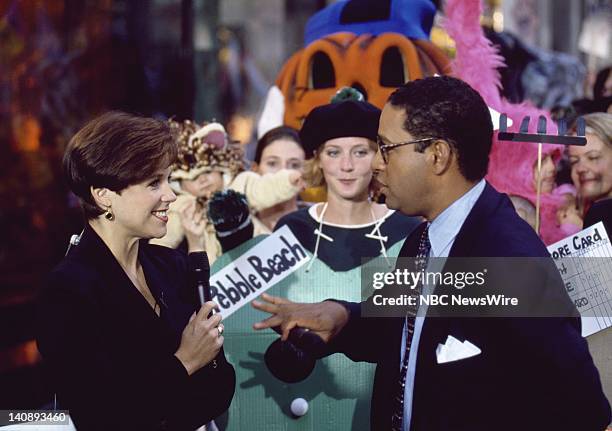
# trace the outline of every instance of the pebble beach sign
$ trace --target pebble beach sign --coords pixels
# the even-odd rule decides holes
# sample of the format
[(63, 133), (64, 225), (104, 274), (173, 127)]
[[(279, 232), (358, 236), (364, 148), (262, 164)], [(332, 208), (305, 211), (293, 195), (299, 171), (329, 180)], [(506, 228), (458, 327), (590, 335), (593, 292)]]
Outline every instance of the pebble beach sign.
[(283, 226), (223, 268), (210, 277), (210, 282), (212, 298), (219, 306), (221, 315), (224, 319), (294, 272), (308, 261), (308, 256), (306, 251), (287, 226)]

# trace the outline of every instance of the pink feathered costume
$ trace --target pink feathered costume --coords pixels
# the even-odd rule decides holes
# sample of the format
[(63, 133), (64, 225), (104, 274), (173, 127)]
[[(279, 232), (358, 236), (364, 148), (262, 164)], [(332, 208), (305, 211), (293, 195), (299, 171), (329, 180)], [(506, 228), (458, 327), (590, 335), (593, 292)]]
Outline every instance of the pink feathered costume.
[[(538, 116), (543, 115), (547, 120), (547, 133), (556, 134), (557, 128), (547, 112), (539, 109), (527, 103), (512, 104), (501, 97), (499, 90), (501, 87), (500, 76), (496, 68), (505, 66), (503, 59), (489, 40), (485, 37), (480, 24), (480, 17), (482, 9), (480, 0), (450, 0), (446, 2), (444, 28), (456, 43), (456, 58), (451, 64), (453, 74), (466, 82), (480, 93), (487, 105), (501, 113), (506, 113), (514, 124), (507, 129), (512, 132), (517, 132), (521, 121), (527, 114), (531, 117), (529, 133), (536, 133)], [(537, 162), (538, 145), (531, 143), (499, 142), (495, 131), (488, 172), (486, 180), (501, 192), (522, 197), (528, 200), (535, 206), (536, 194), (533, 168)], [(564, 193), (576, 194), (572, 186), (564, 185), (549, 193), (541, 195), (540, 235), (547, 246), (575, 232), (580, 228), (573, 225), (559, 225), (556, 214), (559, 207), (565, 203)], [(565, 146), (559, 145), (543, 144), (543, 158), (550, 153), (556, 165), (563, 153)]]

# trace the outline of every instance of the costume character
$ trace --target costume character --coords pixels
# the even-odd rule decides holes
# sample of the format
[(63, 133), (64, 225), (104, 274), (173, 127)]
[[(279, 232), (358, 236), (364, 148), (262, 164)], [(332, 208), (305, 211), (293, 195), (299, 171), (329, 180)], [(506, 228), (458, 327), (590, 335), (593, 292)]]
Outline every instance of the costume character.
[[(348, 100), (317, 107), (308, 116), (300, 132), (300, 137), (308, 160), (304, 168), (306, 181), (313, 181), (312, 177), (319, 176), (318, 184), (327, 189), (328, 201), (289, 214), (280, 219), (275, 230), (286, 225), (309, 253), (309, 262), (272, 287), (268, 292), (296, 301), (312, 302), (339, 295), (343, 298), (357, 300), (361, 295), (361, 264), (376, 257), (393, 257), (397, 255), (403, 240), (419, 223), (418, 219), (405, 216), (370, 200), (368, 196), (372, 178), (371, 163), (374, 153), (380, 110), (369, 103)], [(309, 404), (308, 416), (317, 429), (342, 430), (367, 429), (370, 391), (373, 372), (372, 365), (351, 363), (347, 358), (337, 355), (318, 362), (311, 375), (302, 381), (288, 385), (273, 377), (263, 363), (264, 352), (278, 337), (271, 334), (252, 334), (251, 324), (262, 315), (249, 307), (244, 307), (227, 319), (228, 343), (227, 350), (238, 363), (237, 377), (242, 390), (229, 412), (228, 429), (241, 429), (249, 424), (254, 428), (271, 427), (290, 420), (290, 403), (296, 398), (305, 398)], [(342, 209), (343, 204), (353, 204), (353, 211), (365, 215), (362, 224), (339, 221), (329, 218), (343, 212), (342, 220), (347, 220), (355, 215)], [(240, 414), (257, 399), (273, 398), (258, 408), (259, 415), (246, 418)], [(346, 164), (343, 171), (350, 180), (345, 184), (334, 176), (342, 158)], [(240, 256), (239, 248), (228, 253), (227, 258)], [(333, 154), (328, 155), (324, 153), (333, 149)], [(333, 418), (328, 414), (334, 410)]]
[[(313, 108), (327, 104), (341, 87), (353, 87), (363, 93), (365, 100), (380, 108), (394, 89), (405, 82), (427, 76), (450, 73), (449, 60), (445, 53), (429, 40), (436, 9), (434, 3), (428, 0), (410, 0), (368, 1), (351, 0), (335, 2), (310, 17), (305, 30), (304, 48), (295, 53), (287, 60), (269, 91), (258, 125), (258, 136), (262, 136), (266, 131), (283, 124), (299, 130), (304, 119)], [(316, 188), (309, 188), (300, 194), (304, 201), (320, 202), (325, 200), (324, 191)]]
[[(237, 143), (231, 142), (223, 126), (218, 123), (210, 123), (201, 127), (195, 123), (188, 120), (182, 123), (170, 122), (178, 134), (179, 152), (178, 159), (173, 168), (171, 175), (173, 187), (177, 195), (177, 200), (171, 204), (168, 215), (167, 233), (163, 238), (151, 240), (151, 243), (173, 248), (179, 247), (184, 239), (183, 227), (180, 218), (180, 213), (190, 206), (195, 205), (198, 211), (203, 213), (202, 218), (206, 224), (204, 233), (205, 247), (211, 263), (223, 252), (213, 224), (206, 216), (207, 203), (213, 193), (229, 188), (244, 192), (253, 212), (286, 200), (295, 195), (299, 189), (291, 181), (291, 172), (285, 170), (266, 176), (244, 171), (243, 151)], [(270, 231), (260, 222), (253, 217), (254, 236)]]

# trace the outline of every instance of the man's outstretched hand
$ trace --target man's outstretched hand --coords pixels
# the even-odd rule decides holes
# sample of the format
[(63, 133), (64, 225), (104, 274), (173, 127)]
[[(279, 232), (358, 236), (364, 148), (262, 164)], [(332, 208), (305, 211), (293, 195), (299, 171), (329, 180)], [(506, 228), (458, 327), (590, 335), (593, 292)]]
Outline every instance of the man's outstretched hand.
[(259, 330), (269, 328), (280, 327), (282, 340), (286, 341), (291, 330), (296, 327), (304, 328), (313, 332), (327, 342), (337, 334), (347, 323), (349, 316), (348, 310), (337, 302), (327, 301), (316, 303), (295, 303), (283, 298), (277, 297), (263, 293), (260, 297), (261, 301), (256, 300), (252, 301), (252, 306), (258, 310), (273, 314), (266, 319), (253, 325), (254, 330)]

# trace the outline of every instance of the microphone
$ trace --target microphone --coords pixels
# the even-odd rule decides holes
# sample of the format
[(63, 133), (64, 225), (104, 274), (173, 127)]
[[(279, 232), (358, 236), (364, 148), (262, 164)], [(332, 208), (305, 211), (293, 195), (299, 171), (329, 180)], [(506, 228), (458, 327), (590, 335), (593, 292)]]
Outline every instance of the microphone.
[(188, 256), (189, 266), (191, 274), (192, 283), (198, 296), (198, 302), (200, 306), (206, 302), (212, 300), (212, 296), (209, 283), (210, 271), (209, 263), (206, 252), (191, 252)]
[[(191, 276), (191, 280), (195, 288), (194, 290), (197, 294), (199, 304), (201, 307), (204, 303), (212, 300), (212, 296), (211, 292), (209, 279), (210, 275), (210, 267), (206, 252), (192, 252), (188, 254), (188, 259)], [(218, 360), (222, 360), (224, 352), (222, 347), (216, 358), (211, 361), (212, 368), (215, 369), (218, 367)], [(207, 317), (209, 318), (217, 312), (213, 309)]]
[[(287, 383), (294, 383), (299, 382), (307, 378), (312, 372), (316, 364), (316, 360), (322, 358), (325, 354), (327, 347), (322, 338), (307, 329), (298, 327), (291, 330), (287, 342), (280, 339), (275, 340), (267, 349), (264, 358), (267, 368), (276, 378)], [(280, 327), (274, 327), (275, 332), (280, 333)]]
[(79, 235), (73, 234), (69, 240), (69, 244), (65, 253), (66, 257), (73, 246), (78, 246), (80, 242), (82, 236), (84, 232), (84, 229)]
[(250, 211), (247, 199), (245, 195), (234, 190), (229, 189), (214, 193), (208, 203), (208, 216), (215, 228), (217, 237), (224, 253), (229, 251), (252, 238), (254, 231), (254, 227), (250, 215)]

